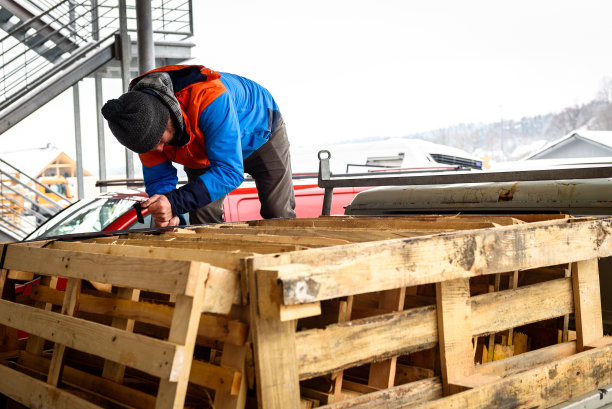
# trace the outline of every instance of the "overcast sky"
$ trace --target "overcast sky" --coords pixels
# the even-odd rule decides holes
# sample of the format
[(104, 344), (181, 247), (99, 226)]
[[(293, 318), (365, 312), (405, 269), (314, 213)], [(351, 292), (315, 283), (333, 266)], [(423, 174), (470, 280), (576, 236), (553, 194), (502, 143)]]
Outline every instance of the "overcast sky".
[[(269, 89), (277, 101), (285, 119), (293, 146), (323, 146), (330, 142), (374, 136), (397, 136), (469, 122), (491, 122), (559, 111), (568, 106), (586, 102), (594, 98), (605, 76), (612, 77), (612, 2), (608, 0), (468, 1), (345, 0), (275, 1), (215, 1), (193, 0), (195, 27), (193, 62), (253, 79)], [(2, 136), (2, 151), (20, 147), (38, 147), (50, 142), (74, 157), (74, 132), (71, 89)], [(95, 107), (91, 80), (81, 81), (82, 130), (85, 150), (85, 168), (97, 174)], [(122, 154), (112, 135), (107, 131), (109, 166), (122, 163)], [(120, 88), (118, 81), (104, 80), (105, 99), (119, 96)]]

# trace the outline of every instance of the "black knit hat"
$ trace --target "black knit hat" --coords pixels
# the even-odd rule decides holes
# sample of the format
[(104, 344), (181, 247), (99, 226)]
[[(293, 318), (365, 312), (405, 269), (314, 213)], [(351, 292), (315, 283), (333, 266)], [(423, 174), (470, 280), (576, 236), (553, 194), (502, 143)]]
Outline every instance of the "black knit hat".
[(170, 115), (169, 109), (155, 96), (141, 91), (131, 91), (122, 95), (117, 99), (112, 99), (106, 102), (101, 111), (104, 117), (108, 122), (109, 128), (120, 143), (129, 149), (140, 154), (149, 152), (159, 143), (165, 131)]

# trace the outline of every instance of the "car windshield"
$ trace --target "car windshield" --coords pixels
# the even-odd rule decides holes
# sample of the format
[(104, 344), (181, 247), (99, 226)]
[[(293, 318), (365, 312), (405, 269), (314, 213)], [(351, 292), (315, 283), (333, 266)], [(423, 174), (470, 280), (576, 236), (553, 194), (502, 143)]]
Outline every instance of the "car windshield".
[(82, 200), (72, 205), (52, 218), (27, 237), (27, 240), (77, 233), (98, 232), (102, 230), (131, 208), (135, 202), (134, 200), (124, 199), (94, 198), (87, 200)]

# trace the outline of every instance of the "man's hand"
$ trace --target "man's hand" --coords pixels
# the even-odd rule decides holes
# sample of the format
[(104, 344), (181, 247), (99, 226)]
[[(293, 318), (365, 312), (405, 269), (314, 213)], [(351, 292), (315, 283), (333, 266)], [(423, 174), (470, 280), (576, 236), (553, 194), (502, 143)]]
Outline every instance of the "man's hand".
[(154, 226), (158, 227), (175, 226), (179, 224), (179, 219), (177, 216), (173, 216), (170, 203), (165, 195), (156, 194), (141, 204), (143, 208), (148, 208), (154, 220)]

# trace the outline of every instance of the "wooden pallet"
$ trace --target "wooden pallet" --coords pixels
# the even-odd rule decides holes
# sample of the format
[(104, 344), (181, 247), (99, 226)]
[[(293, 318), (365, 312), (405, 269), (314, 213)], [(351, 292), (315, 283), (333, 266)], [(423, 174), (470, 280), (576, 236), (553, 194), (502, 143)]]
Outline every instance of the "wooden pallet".
[[(0, 305), (0, 393), (28, 407), (201, 407), (236, 408), (257, 405), (262, 408), (293, 408), (325, 405), (330, 408), (433, 407), (549, 406), (612, 382), (612, 347), (602, 328), (597, 258), (612, 255), (612, 219), (533, 215), (504, 216), (326, 217), (315, 219), (273, 220), (205, 226), (161, 234), (135, 233), (82, 241), (56, 241), (4, 245), (0, 285), (5, 290)], [(29, 279), (34, 274), (44, 277), (29, 296), (11, 300), (12, 279)], [(14, 328), (30, 333), (29, 339), (16, 342)], [(56, 289), (58, 276), (69, 279), (65, 290)], [(575, 333), (569, 329), (570, 313), (575, 319)]]

